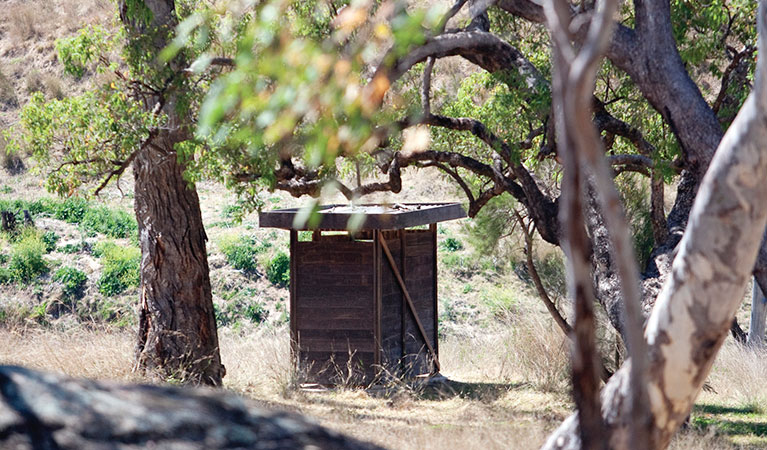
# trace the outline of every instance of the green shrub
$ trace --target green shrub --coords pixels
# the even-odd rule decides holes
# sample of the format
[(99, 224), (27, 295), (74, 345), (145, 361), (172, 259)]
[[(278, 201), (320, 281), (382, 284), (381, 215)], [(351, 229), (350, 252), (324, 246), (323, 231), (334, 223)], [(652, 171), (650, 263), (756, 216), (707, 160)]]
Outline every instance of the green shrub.
[(103, 266), (102, 273), (97, 283), (98, 291), (106, 296), (113, 296), (121, 293), (127, 289), (133, 287), (138, 286), (140, 279), (140, 249), (133, 247), (122, 247), (118, 246), (112, 242), (106, 242), (95, 247), (94, 254), (102, 259)]
[(46, 253), (49, 253), (56, 249), (56, 244), (60, 238), (54, 231), (48, 231), (42, 234), (41, 238), (45, 246)]
[(6, 264), (8, 261), (9, 257), (8, 255), (4, 253), (0, 253), (0, 265)]
[(62, 267), (55, 272), (54, 276), (54, 280), (62, 284), (63, 286), (63, 292), (66, 297), (71, 298), (78, 298), (82, 296), (87, 279), (87, 277), (85, 273), (73, 267)]
[(48, 314), (48, 302), (43, 302), (43, 303), (33, 306), (29, 315), (29, 318), (41, 324), (46, 324), (47, 320), (46, 318)]
[(133, 235), (137, 232), (137, 223), (135, 219), (132, 215), (120, 210), (113, 210), (109, 208), (101, 206), (102, 207), (91, 208), (86, 211), (80, 224), (83, 229), (90, 232), (96, 232), (101, 233), (113, 238), (127, 238)]
[(97, 300), (93, 305), (90, 317), (103, 322), (107, 322), (113, 325), (124, 328), (131, 325), (133, 320), (133, 312), (129, 304), (111, 299), (102, 299)]
[(481, 299), (485, 303), (492, 314), (499, 319), (512, 319), (517, 315), (519, 307), (519, 302), (514, 293), (510, 290), (501, 286), (496, 286), (482, 290)]
[(0, 267), (0, 285), (6, 284), (10, 284), (13, 280), (13, 277), (11, 272), (8, 268), (2, 267)]
[(29, 202), (25, 202), (25, 209), (29, 210), (33, 216), (42, 215), (50, 217), (55, 217), (56, 213), (63, 202), (62, 201), (49, 198), (42, 198)]
[(86, 200), (78, 197), (70, 197), (57, 205), (54, 209), (54, 216), (56, 219), (63, 220), (69, 223), (80, 223), (88, 210), (88, 204)]
[(58, 251), (63, 252), (61, 253), (70, 254), (77, 253), (82, 250), (84, 244), (80, 243), (75, 243), (77, 244), (67, 244), (58, 248)]
[(224, 238), (219, 241), (219, 247), (226, 257), (228, 263), (236, 269), (248, 272), (254, 272), (257, 268), (257, 255), (265, 251), (268, 245), (258, 245), (257, 240), (253, 237), (245, 236), (233, 237), (229, 236)]
[(284, 252), (278, 252), (270, 261), (267, 267), (266, 274), (268, 280), (272, 283), (279, 286), (287, 286), (290, 281), (290, 259)]
[(0, 210), (5, 211), (10, 211), (14, 213), (17, 225), (23, 224), (23, 210), (27, 209), (26, 201), (18, 200), (0, 200)]
[(32, 216), (44, 215), (54, 217), (59, 208), (61, 203), (49, 198), (45, 198), (32, 201), (27, 201), (19, 199), (9, 200), (0, 200), (0, 210), (13, 211), (16, 217), (18, 223), (23, 223), (23, 211), (28, 210)]
[(261, 323), (267, 318), (268, 314), (268, 309), (267, 311), (259, 301), (253, 301), (245, 305), (244, 316), (249, 320), (254, 323)]
[(459, 254), (450, 254), (445, 256), (441, 259), (444, 265), (448, 268), (454, 270), (465, 270), (469, 268), (470, 264), (467, 257)]
[[(214, 313), (218, 326), (223, 326), (240, 324), (242, 319), (246, 319), (253, 323), (260, 324), (266, 320), (269, 312), (260, 301), (241, 298), (232, 298), (226, 302), (225, 306), (221, 308), (214, 304)], [(229, 297), (236, 297), (240, 292), (236, 291)]]
[(39, 234), (33, 233), (25, 233), (19, 240), (12, 245), (11, 253), (8, 268), (14, 281), (26, 283), (48, 272), (48, 266), (43, 256), (46, 252), (46, 246)]
[(441, 249), (449, 252), (453, 252), (458, 251), (463, 249), (464, 247), (460, 240), (453, 237), (448, 237), (441, 242), (439, 246)]
[(222, 218), (226, 219), (230, 219), (236, 223), (240, 223), (242, 220), (246, 212), (246, 210), (242, 204), (236, 203), (237, 204), (228, 205), (223, 208), (221, 215)]

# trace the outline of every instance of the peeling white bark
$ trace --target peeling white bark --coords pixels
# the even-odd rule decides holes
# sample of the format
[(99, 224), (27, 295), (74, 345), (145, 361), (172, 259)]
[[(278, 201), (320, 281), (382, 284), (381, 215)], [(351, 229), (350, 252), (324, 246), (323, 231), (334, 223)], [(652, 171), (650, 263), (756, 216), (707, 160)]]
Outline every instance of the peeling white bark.
[[(665, 448), (673, 435), (688, 415), (729, 329), (754, 265), (767, 221), (767, 142), (767, 59), (759, 59), (753, 91), (724, 137), (704, 178), (690, 214), (689, 222), (672, 267), (672, 273), (664, 286), (648, 321), (645, 335), (649, 348), (648, 392), (653, 421), (652, 440), (657, 448)], [(630, 448), (631, 390), (628, 383), (629, 363), (610, 379), (602, 394), (603, 416), (611, 432), (609, 448)], [(548, 440), (544, 448), (580, 449), (577, 420), (571, 417)], [(767, 11), (762, 0), (758, 14), (759, 52), (767, 55), (767, 45), (762, 37), (767, 29)]]

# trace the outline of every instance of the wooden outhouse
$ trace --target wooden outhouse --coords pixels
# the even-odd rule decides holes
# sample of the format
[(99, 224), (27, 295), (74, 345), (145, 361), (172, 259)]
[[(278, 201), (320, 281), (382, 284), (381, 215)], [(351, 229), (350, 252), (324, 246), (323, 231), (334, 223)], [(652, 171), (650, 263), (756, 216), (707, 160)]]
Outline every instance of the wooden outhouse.
[[(458, 203), (432, 203), (426, 204), (364, 205), (351, 206), (331, 205), (320, 208), (318, 222), (310, 234), (298, 232), (311, 230), (306, 225), (293, 226), (299, 209), (286, 209), (260, 213), (260, 227), (272, 227), (290, 230), (290, 330), (293, 355), (298, 364), (299, 372), (306, 380), (321, 383), (368, 383), (380, 377), (417, 375), (439, 371), (437, 272), (437, 222), (466, 217), (463, 209)], [(350, 221), (357, 224), (353, 233), (346, 231)]]

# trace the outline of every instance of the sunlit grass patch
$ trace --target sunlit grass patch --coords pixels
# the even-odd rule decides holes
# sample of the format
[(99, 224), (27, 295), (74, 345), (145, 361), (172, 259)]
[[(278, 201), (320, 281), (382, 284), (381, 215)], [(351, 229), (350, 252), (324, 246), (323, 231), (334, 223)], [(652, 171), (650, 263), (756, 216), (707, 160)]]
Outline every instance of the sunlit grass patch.
[(730, 406), (718, 404), (701, 403), (694, 406), (691, 422), (693, 427), (705, 433), (711, 433), (724, 437), (734, 444), (750, 447), (755, 446), (759, 448), (767, 448), (767, 405), (752, 402), (737, 406)]

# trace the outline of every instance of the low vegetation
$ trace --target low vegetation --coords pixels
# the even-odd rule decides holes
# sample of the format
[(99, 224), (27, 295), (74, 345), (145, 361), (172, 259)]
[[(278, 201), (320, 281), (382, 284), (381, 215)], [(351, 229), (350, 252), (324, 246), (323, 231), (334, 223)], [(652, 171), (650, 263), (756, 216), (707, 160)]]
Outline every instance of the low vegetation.
[(97, 245), (94, 249), (94, 255), (99, 257), (103, 265), (102, 271), (97, 283), (98, 291), (105, 296), (110, 297), (117, 295), (128, 289), (137, 287), (139, 282), (140, 250), (136, 247), (123, 247), (118, 245), (111, 241), (107, 241)]
[(129, 238), (136, 240), (137, 224), (135, 218), (125, 211), (104, 206), (93, 205), (86, 200), (78, 197), (71, 197), (63, 200), (44, 198), (30, 201), (19, 199), (0, 199), (0, 210), (11, 211), (15, 214), (18, 223), (23, 223), (24, 218), (23, 211), (29, 211), (33, 217), (51, 217), (72, 224), (76, 224), (85, 234), (93, 236), (100, 234), (116, 239)]
[(265, 253), (273, 245), (269, 242), (259, 242), (254, 236), (229, 234), (224, 236), (219, 240), (218, 247), (226, 257), (227, 261), (233, 268), (249, 273), (257, 271), (257, 259), (259, 255)]
[(66, 298), (78, 298), (82, 296), (85, 285), (87, 281), (87, 275), (83, 272), (73, 267), (60, 267), (55, 273), (53, 279), (57, 282), (61, 283), (63, 288), (63, 293)]
[(268, 263), (266, 272), (267, 278), (272, 284), (283, 287), (287, 286), (290, 281), (290, 259), (286, 253), (279, 251)]
[[(510, 439), (520, 443), (516, 448), (536, 448), (572, 408), (569, 397), (568, 345), (537, 299), (518, 243), (503, 241), (490, 250), (478, 251), (472, 236), (459, 226), (440, 227), (438, 251), (440, 260), (440, 357), (444, 374), (452, 381), (438, 389), (393, 380), (384, 391), (358, 389), (352, 386), (329, 392), (307, 392), (297, 389), (297, 374), (292, 373), (287, 342), (289, 259), (285, 251), (287, 236), (255, 228), (247, 220), (238, 226), (213, 227), (210, 246), (216, 317), (221, 333), (221, 350), (228, 374), (225, 380), (227, 388), (273, 405), (313, 415), (332, 428), (391, 448), (422, 449), (466, 447), (506, 448)], [(31, 210), (39, 228), (25, 228), (15, 235), (4, 235), (0, 251), (0, 280), (6, 279), (4, 289), (28, 289), (33, 297), (25, 303), (0, 302), (0, 339), (10, 344), (0, 349), (0, 361), (81, 375), (141, 381), (130, 369), (133, 340), (126, 330), (135, 325), (139, 252), (131, 237), (130, 221), (86, 220), (90, 217), (121, 217), (117, 210), (80, 200), (20, 200), (4, 198), (0, 204), (17, 212), (23, 223), (23, 209)], [(716, 393), (705, 393), (694, 412), (690, 428), (675, 439), (672, 448), (732, 449), (767, 446), (767, 432), (762, 425), (766, 420), (767, 391), (750, 389), (747, 380), (763, 376), (765, 355), (743, 350), (729, 342), (710, 382)], [(561, 254), (542, 246), (533, 259), (551, 297), (561, 299), (565, 288)], [(608, 367), (615, 367), (615, 336), (605, 335), (601, 343)], [(60, 297), (33, 294), (44, 279), (50, 279)], [(361, 417), (377, 417), (374, 423)]]
[(49, 268), (49, 263), (45, 260), (44, 255), (48, 252), (46, 244), (40, 234), (36, 230), (27, 228), (18, 236), (11, 238), (11, 251), (7, 268), (10, 281), (25, 284), (48, 272)]

